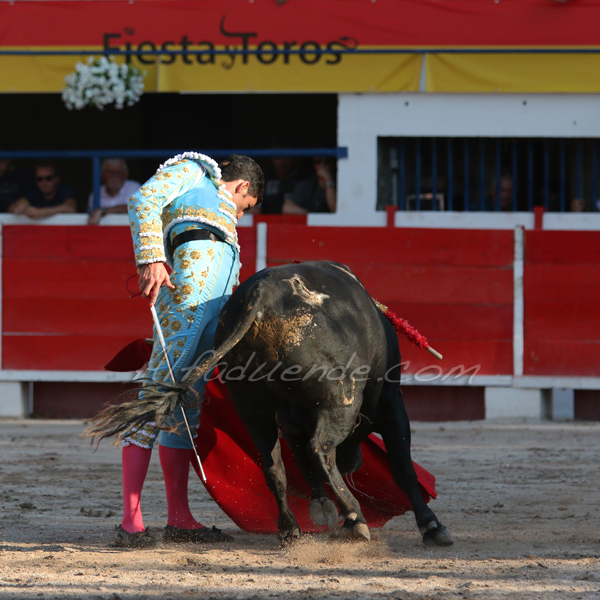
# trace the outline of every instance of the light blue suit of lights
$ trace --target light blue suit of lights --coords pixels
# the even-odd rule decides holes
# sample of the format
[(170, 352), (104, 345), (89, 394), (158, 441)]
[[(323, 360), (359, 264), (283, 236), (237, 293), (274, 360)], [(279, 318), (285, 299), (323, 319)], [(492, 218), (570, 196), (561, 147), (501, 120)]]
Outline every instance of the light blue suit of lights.
[[(221, 309), (237, 283), (240, 266), (236, 227), (237, 209), (229, 194), (220, 183), (220, 169), (212, 159), (195, 153), (186, 153), (166, 162), (157, 172), (130, 200), (128, 209), (137, 265), (166, 261), (172, 268), (170, 278), (175, 290), (162, 286), (157, 300), (156, 308), (176, 380), (181, 381), (198, 356), (213, 348), (216, 328)], [(151, 449), (157, 436), (161, 445), (176, 448), (191, 448), (192, 444), (180, 413), (175, 412), (174, 420), (183, 425), (174, 433), (168, 434), (149, 422), (138, 430), (132, 429), (121, 436), (123, 445), (133, 444)], [(161, 345), (155, 332), (155, 342), (146, 377), (147, 384), (172, 383)], [(166, 241), (185, 231), (199, 228), (209, 229), (224, 239), (226, 243), (207, 240), (198, 240), (185, 243), (176, 249), (173, 256), (167, 256)], [(185, 412), (193, 434), (199, 423), (200, 409)], [(205, 382), (203, 377), (196, 385), (196, 391), (203, 397)], [(147, 391), (143, 385), (140, 397)]]

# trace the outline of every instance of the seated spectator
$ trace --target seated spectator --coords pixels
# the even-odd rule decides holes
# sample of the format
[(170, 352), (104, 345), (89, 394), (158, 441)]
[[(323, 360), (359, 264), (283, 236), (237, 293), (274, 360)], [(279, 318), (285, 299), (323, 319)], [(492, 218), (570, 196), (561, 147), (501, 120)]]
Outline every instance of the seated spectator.
[(103, 184), (100, 191), (100, 208), (94, 209), (93, 191), (89, 197), (89, 206), (88, 211), (90, 215), (88, 220), (88, 224), (98, 224), (103, 216), (107, 214), (126, 214), (128, 201), (132, 195), (136, 193), (141, 186), (139, 182), (128, 179), (129, 173), (126, 163), (123, 159), (115, 158), (109, 158), (102, 161), (101, 177)]
[(297, 185), (292, 193), (285, 199), (282, 212), (286, 214), (305, 214), (311, 212), (335, 212), (337, 199), (335, 173), (335, 161), (324, 157), (316, 157), (313, 161), (315, 171), (313, 175), (304, 179)]
[(571, 212), (583, 212), (587, 210), (587, 208), (585, 202), (582, 198), (573, 198), (571, 201), (570, 208)]
[(9, 207), (9, 211), (15, 214), (22, 214), (34, 219), (38, 219), (61, 213), (73, 213), (76, 209), (76, 202), (73, 190), (69, 185), (61, 183), (55, 167), (51, 162), (39, 163), (35, 170), (35, 178), (37, 187), (28, 192), (16, 202)]
[(261, 214), (281, 214), (285, 199), (291, 195), (299, 183), (306, 175), (298, 161), (289, 157), (272, 157), (271, 162), (275, 177), (267, 179), (265, 183), (265, 191), (262, 204), (254, 212)]
[(33, 176), (29, 170), (17, 167), (16, 168), (11, 159), (0, 159), (0, 212), (9, 212), (10, 206), (20, 199), (24, 197), (35, 185)]
[[(511, 174), (506, 173), (501, 175), (499, 188), (500, 194), (498, 202), (498, 191), (496, 183), (498, 181), (494, 175), (489, 193), (485, 198), (483, 210), (488, 212), (499, 211), (513, 211), (513, 179)], [(479, 197), (473, 197), (469, 203), (469, 210), (474, 211), (481, 210), (481, 206)]]

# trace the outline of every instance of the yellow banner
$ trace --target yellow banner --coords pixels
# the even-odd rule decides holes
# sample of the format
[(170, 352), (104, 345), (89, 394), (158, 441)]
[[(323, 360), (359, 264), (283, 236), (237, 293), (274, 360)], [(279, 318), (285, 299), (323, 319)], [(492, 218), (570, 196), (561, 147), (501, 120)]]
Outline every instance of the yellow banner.
[[(330, 64), (323, 60), (313, 64), (306, 64), (296, 60), (294, 65), (286, 64), (282, 55), (270, 64), (262, 64), (255, 60), (244, 62), (241, 56), (215, 55), (214, 61), (202, 64), (195, 60), (190, 65), (179, 60), (167, 65), (168, 56), (160, 64), (157, 57), (144, 57), (148, 63), (152, 59), (156, 64), (143, 64), (135, 57), (131, 58), (131, 64), (147, 72), (144, 82), (146, 92), (380, 92), (418, 91), (422, 59), (420, 55), (399, 54), (395, 55), (345, 55), (337, 64)], [(89, 56), (0, 56), (0, 92), (62, 92), (65, 77), (74, 71), (76, 62), (85, 62)], [(124, 57), (116, 57), (117, 62), (124, 62)], [(49, 48), (37, 48), (34, 50), (52, 50)], [(98, 47), (98, 57), (102, 53)], [(209, 55), (203, 55), (205, 61)]]
[(442, 54), (428, 55), (426, 61), (426, 86), (428, 92), (498, 93), (600, 93), (600, 54), (528, 54)]
[[(179, 60), (167, 65), (168, 56), (159, 61), (157, 57), (145, 57), (146, 65), (133, 56), (130, 63), (147, 72), (144, 82), (146, 92), (285, 92), (374, 93), (419, 91), (423, 54), (347, 54), (334, 65), (322, 60), (311, 65), (297, 60), (293, 65), (285, 62), (282, 56), (269, 65), (253, 60), (243, 61), (242, 56), (216, 55), (211, 62), (202, 63), (195, 59), (190, 65)], [(440, 54), (425, 55), (425, 76), (426, 91), (436, 93), (600, 93), (600, 54)], [(75, 63), (87, 61), (88, 55), (48, 56), (4, 56), (0, 57), (0, 92), (28, 93), (59, 92), (65, 87), (64, 78), (75, 70)], [(125, 57), (117, 56), (116, 61), (124, 63)], [(52, 47), (31, 50), (58, 50)], [(98, 47), (98, 58), (103, 50)]]

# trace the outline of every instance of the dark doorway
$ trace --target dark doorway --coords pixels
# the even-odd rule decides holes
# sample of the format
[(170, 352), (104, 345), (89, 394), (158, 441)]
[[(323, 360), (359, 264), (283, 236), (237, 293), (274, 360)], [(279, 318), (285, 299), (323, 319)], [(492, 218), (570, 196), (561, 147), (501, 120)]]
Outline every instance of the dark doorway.
[[(165, 94), (147, 93), (136, 106), (119, 110), (109, 107), (102, 111), (92, 108), (70, 111), (66, 109), (59, 94), (0, 94), (0, 111), (4, 118), (0, 140), (0, 147), (6, 150), (176, 149), (252, 149), (269, 148), (274, 141), (287, 140), (296, 148), (335, 147), (337, 142), (337, 94)], [(77, 193), (79, 211), (85, 211), (91, 186), (91, 160), (64, 160), (57, 164), (63, 180), (71, 184)], [(129, 161), (130, 178), (143, 182), (155, 172), (159, 159)], [(22, 165), (32, 167), (36, 160), (18, 161)]]

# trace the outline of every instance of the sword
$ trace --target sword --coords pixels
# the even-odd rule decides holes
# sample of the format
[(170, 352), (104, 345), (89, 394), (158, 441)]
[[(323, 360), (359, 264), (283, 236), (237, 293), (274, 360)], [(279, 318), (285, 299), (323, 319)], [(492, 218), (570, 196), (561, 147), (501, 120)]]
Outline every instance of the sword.
[[(156, 311), (155, 306), (151, 304), (150, 308), (155, 326), (163, 352), (173, 382), (176, 386), (176, 382), (168, 354), (165, 341)], [(185, 423), (192, 445), (193, 450), (197, 460), (202, 477), (203, 483), (207, 482), (206, 476), (199, 456), (197, 450), (185, 412), (182, 406), (182, 413)]]

